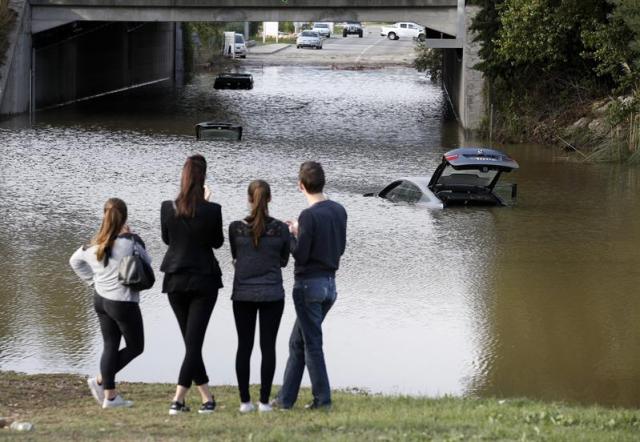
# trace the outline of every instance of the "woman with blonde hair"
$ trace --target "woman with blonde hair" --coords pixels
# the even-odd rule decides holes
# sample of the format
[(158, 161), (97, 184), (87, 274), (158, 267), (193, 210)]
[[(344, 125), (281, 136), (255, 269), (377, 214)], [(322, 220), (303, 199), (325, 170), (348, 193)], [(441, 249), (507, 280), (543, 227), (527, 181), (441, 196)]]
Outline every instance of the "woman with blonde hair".
[[(102, 224), (97, 234), (88, 246), (83, 246), (72, 255), (69, 262), (75, 273), (95, 289), (94, 306), (99, 321), (104, 343), (104, 347), (100, 363), (100, 374), (87, 380), (88, 384), (93, 396), (103, 408), (130, 407), (134, 402), (122, 398), (115, 389), (115, 375), (130, 362), (142, 353), (144, 348), (144, 337), (142, 317), (139, 305), (139, 293), (124, 285), (119, 281), (118, 270), (121, 259), (136, 252), (148, 263), (152, 262), (141, 239), (136, 235), (132, 234), (127, 224), (127, 206), (121, 199), (111, 198), (104, 204)], [(123, 336), (127, 346), (120, 350), (120, 341)]]
[(249, 394), (250, 360), (254, 342), (256, 323), (258, 314), (260, 322), (260, 346), (262, 355), (260, 400), (258, 404), (258, 411), (263, 412), (271, 411), (269, 400), (276, 363), (276, 339), (284, 307), (284, 292), (281, 268), (287, 265), (289, 257), (290, 235), (288, 225), (269, 216), (268, 204), (271, 200), (270, 186), (264, 180), (256, 180), (251, 182), (248, 188), (248, 199), (251, 209), (249, 216), (241, 220), (231, 223), (229, 227), (229, 238), (235, 269), (232, 298), (234, 315), (238, 338), (238, 346), (236, 358), (236, 370), (241, 401), (240, 412), (245, 413), (255, 409)]

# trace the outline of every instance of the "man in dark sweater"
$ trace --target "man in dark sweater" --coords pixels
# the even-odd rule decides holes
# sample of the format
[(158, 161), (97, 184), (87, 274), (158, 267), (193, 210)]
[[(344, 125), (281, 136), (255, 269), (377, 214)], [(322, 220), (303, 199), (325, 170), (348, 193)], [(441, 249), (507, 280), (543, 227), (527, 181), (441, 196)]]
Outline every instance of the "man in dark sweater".
[(292, 407), (297, 399), (301, 381), (306, 364), (312, 384), (313, 402), (306, 406), (312, 409), (331, 407), (331, 391), (323, 351), (322, 323), (336, 299), (335, 273), (339, 266), (340, 258), (345, 251), (347, 214), (344, 208), (338, 203), (328, 200), (323, 193), (325, 181), (324, 172), (320, 163), (310, 161), (302, 164), (299, 173), (299, 187), (309, 203), (309, 207), (301, 212), (297, 223), (289, 222), (290, 230), (294, 237), (291, 242), (291, 252), (295, 259), (295, 280), (293, 290), (293, 299), (297, 316), (289, 342), (289, 356), (284, 376), (283, 385), (275, 402), (277, 406), (287, 409)]

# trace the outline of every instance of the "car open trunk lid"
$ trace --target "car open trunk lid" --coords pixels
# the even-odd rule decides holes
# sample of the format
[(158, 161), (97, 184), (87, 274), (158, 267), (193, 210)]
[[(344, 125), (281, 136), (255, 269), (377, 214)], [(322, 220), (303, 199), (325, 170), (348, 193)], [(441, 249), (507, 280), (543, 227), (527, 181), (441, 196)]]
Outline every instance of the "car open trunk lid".
[(504, 204), (501, 199), (494, 194), (493, 190), (502, 173), (507, 173), (519, 168), (518, 163), (506, 154), (497, 150), (484, 148), (460, 148), (448, 152), (443, 155), (442, 161), (434, 173), (428, 185), (429, 189), (439, 197), (445, 205), (460, 204), (489, 205), (500, 205)]

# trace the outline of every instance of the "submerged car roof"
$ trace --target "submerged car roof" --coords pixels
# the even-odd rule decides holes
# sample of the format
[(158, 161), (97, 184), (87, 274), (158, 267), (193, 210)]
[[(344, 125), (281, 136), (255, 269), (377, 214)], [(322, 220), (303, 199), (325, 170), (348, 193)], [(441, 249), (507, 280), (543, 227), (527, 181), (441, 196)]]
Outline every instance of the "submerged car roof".
[(499, 169), (505, 171), (511, 171), (519, 168), (519, 164), (505, 153), (494, 149), (479, 147), (468, 147), (451, 150), (443, 155), (443, 161), (449, 164), (455, 169), (474, 168), (486, 166), (495, 169)]

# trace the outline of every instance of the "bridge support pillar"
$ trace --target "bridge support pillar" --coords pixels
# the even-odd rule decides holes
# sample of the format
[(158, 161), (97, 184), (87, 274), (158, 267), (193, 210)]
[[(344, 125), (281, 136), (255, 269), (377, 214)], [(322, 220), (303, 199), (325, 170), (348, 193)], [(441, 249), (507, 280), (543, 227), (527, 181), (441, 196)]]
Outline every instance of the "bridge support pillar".
[(485, 119), (486, 113), (485, 81), (482, 72), (474, 69), (475, 65), (481, 61), (479, 56), (480, 44), (473, 41), (476, 35), (470, 29), (474, 17), (479, 11), (479, 7), (466, 7), (464, 39), (462, 43), (462, 48), (444, 50), (443, 83), (457, 118), (465, 130), (476, 131), (481, 129)]
[(19, 2), (15, 1), (10, 3), (17, 12), (16, 24), (9, 36), (9, 48), (5, 56), (4, 65), (0, 66), (0, 114), (18, 114), (28, 112), (31, 104), (31, 66), (32, 62), (30, 16), (30, 7), (28, 2)]

